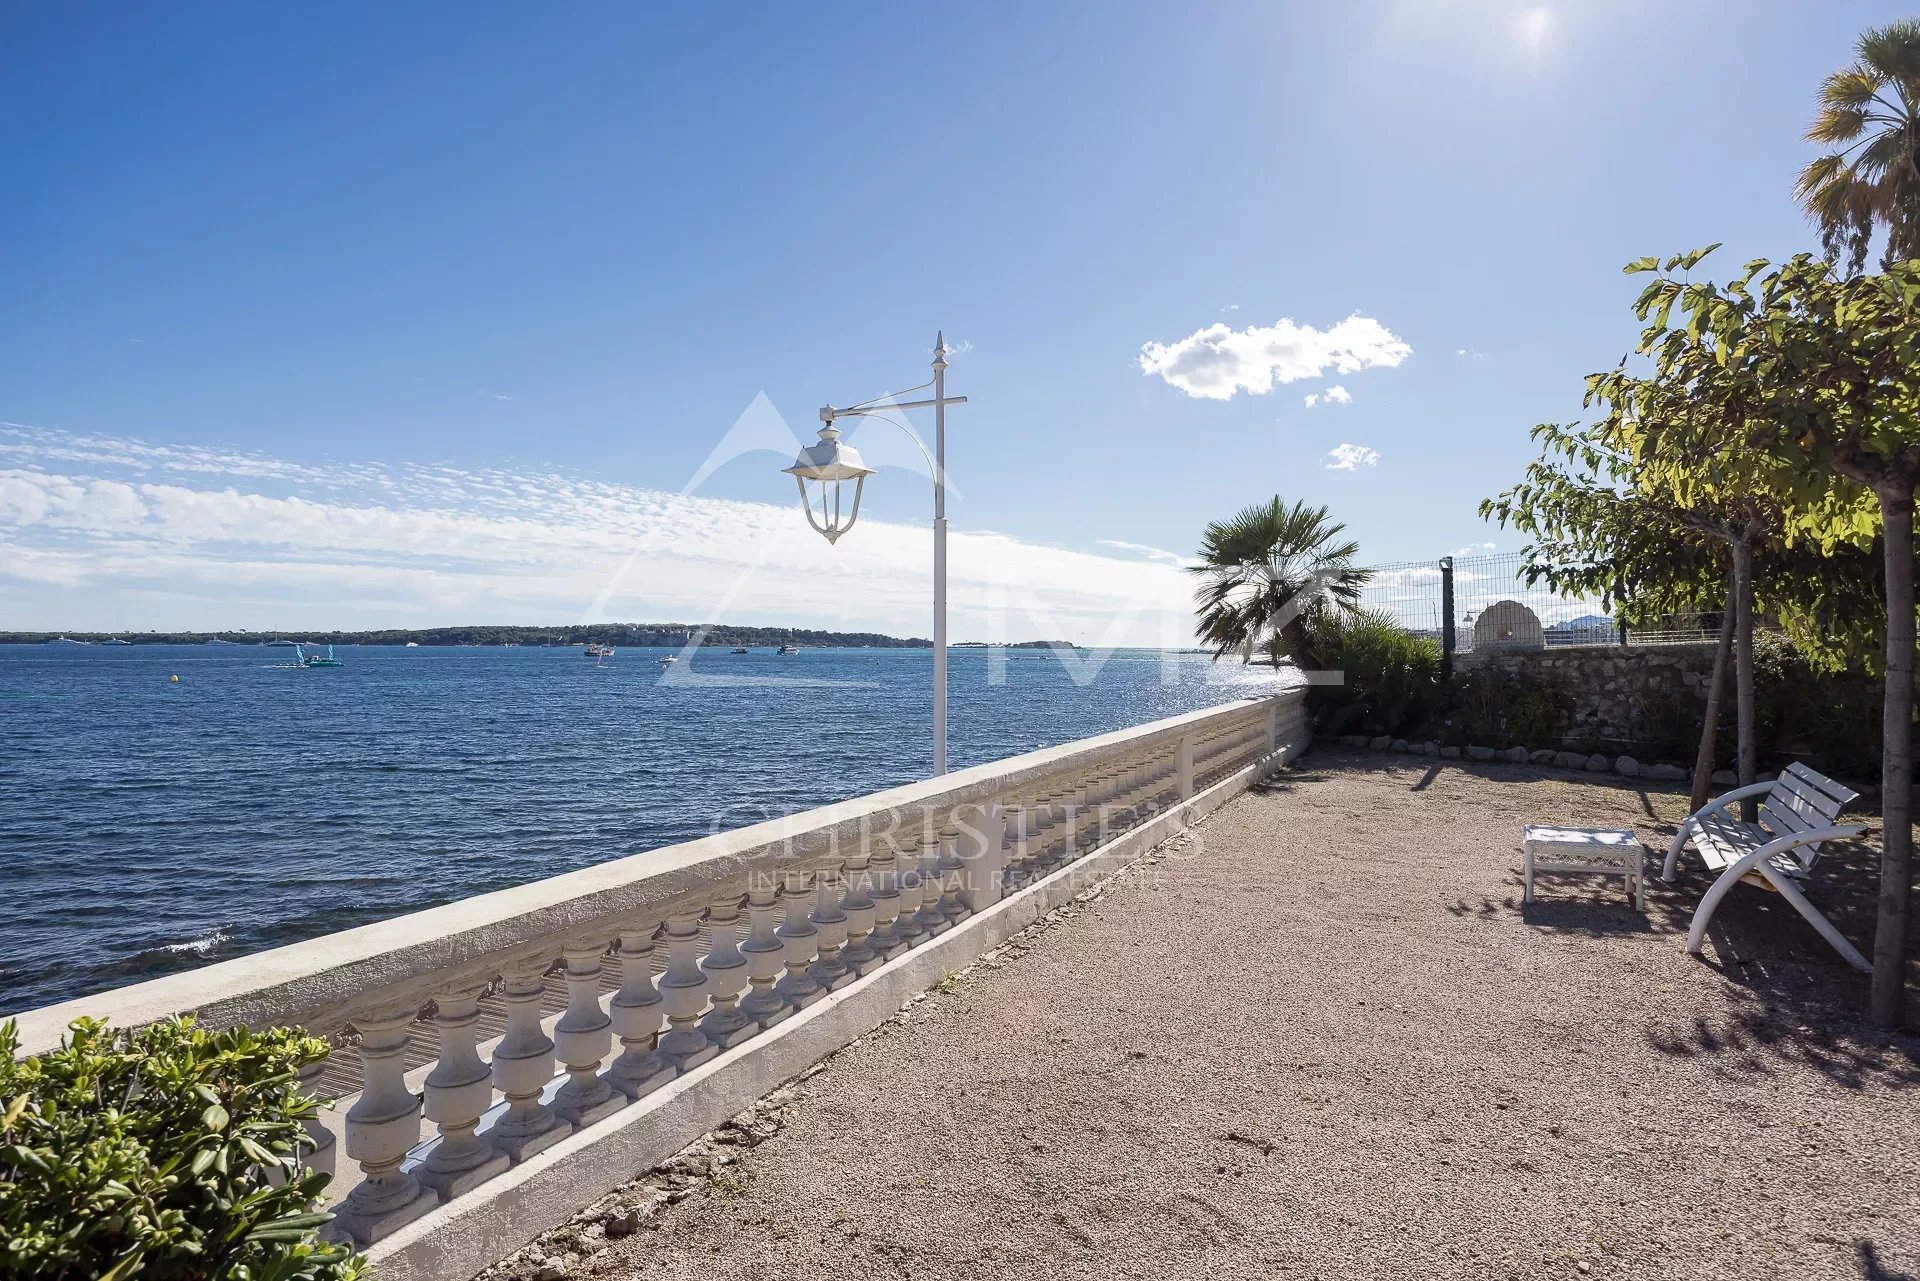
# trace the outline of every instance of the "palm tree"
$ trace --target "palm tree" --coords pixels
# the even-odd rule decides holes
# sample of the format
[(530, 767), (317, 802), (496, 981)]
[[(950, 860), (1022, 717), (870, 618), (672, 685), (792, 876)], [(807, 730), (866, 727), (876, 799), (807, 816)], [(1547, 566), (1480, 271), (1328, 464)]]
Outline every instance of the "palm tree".
[(1886, 264), (1920, 257), (1920, 20), (1904, 20), (1866, 31), (1858, 41), (1856, 62), (1824, 80), (1815, 121), (1805, 135), (1809, 140), (1839, 148), (1808, 163), (1799, 176), (1795, 191), (1819, 229), (1826, 255), (1837, 263), (1844, 253), (1849, 271), (1858, 273), (1863, 267), (1875, 225), (1885, 225), (1890, 235), (1884, 257)]
[(1357, 610), (1361, 588), (1371, 572), (1351, 565), (1359, 546), (1353, 541), (1339, 541), (1345, 526), (1330, 520), (1327, 508), (1285, 503), (1278, 495), (1270, 503), (1251, 506), (1230, 519), (1207, 526), (1198, 562), (1189, 569), (1202, 580), (1195, 596), (1200, 637), (1217, 659), (1232, 649), (1264, 648), (1277, 661), (1284, 652), (1302, 672), (1320, 669), (1311, 623), (1314, 613), (1328, 609)]

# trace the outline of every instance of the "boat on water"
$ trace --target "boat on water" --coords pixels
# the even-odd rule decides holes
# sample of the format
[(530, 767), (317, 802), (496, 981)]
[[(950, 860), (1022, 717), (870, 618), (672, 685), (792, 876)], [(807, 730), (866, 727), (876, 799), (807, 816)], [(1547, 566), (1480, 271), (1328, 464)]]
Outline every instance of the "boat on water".
[(302, 643), (286, 638), (278, 638), (264, 642), (267, 647), (276, 647), (293, 648), (297, 647)]
[(736, 655), (741, 655), (750, 653), (749, 649), (745, 647), (734, 647), (730, 652)]
[(792, 630), (789, 631), (789, 640), (778, 648), (777, 653), (781, 655), (797, 655), (800, 651), (800, 647), (794, 642)]
[(64, 636), (49, 639), (46, 643), (52, 645), (88, 645), (93, 642), (78, 640)]
[(344, 662), (335, 657), (333, 646), (328, 643), (324, 656), (318, 653), (308, 653), (306, 643), (297, 642), (293, 644), (295, 662), (269, 665), (278, 669), (335, 668), (344, 667)]
[(658, 664), (664, 668), (676, 665), (678, 660), (676, 655), (669, 654), (658, 658)]
[(128, 646), (132, 643), (125, 639), (117, 637), (111, 637), (101, 643), (108, 645)]
[(414, 641), (407, 641), (404, 646), (406, 648), (419, 648), (419, 643)]
[(615, 656), (616, 650), (614, 646), (588, 643), (583, 651), (584, 657), (595, 658), (609, 658)]

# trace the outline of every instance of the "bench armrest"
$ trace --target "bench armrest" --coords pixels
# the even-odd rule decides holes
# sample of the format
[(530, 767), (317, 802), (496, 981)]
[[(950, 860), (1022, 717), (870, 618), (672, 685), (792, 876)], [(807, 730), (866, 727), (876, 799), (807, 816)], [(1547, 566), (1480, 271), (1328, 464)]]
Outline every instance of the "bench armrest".
[(1688, 817), (1682, 829), (1710, 813), (1723, 810), (1732, 802), (1769, 794), (1775, 786), (1774, 782), (1757, 783), (1737, 788), (1711, 800), (1698, 811)]

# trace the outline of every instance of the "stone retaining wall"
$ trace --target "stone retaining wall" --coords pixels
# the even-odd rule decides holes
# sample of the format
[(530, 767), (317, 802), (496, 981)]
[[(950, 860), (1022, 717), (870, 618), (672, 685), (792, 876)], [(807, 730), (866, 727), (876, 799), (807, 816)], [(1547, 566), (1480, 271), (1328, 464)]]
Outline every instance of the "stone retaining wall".
[(1669, 724), (1678, 713), (1697, 718), (1704, 704), (1704, 688), (1712, 670), (1715, 642), (1640, 647), (1590, 646), (1528, 650), (1497, 650), (1459, 655), (1461, 668), (1498, 667), (1511, 672), (1550, 673), (1564, 683), (1574, 706), (1574, 721), (1563, 736), (1568, 743), (1597, 743), (1624, 746), (1640, 744), (1658, 736), (1657, 723)]

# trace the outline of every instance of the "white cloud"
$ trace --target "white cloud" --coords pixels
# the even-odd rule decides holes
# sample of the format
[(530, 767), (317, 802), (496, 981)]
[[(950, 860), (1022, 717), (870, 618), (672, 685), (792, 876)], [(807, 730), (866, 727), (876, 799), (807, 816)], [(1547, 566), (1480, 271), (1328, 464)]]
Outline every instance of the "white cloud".
[(1334, 385), (1322, 393), (1309, 393), (1304, 400), (1305, 407), (1310, 409), (1323, 402), (1329, 404), (1351, 404), (1352, 396), (1343, 385)]
[(1362, 467), (1376, 466), (1381, 456), (1377, 450), (1356, 444), (1342, 443), (1329, 451), (1330, 462), (1325, 464), (1326, 469), (1349, 471), (1356, 471)]
[[(924, 636), (930, 633), (930, 530), (865, 518), (833, 548), (808, 529), (796, 503), (748, 502), (650, 489), (558, 473), (444, 466), (310, 465), (260, 457), (0, 425), (0, 626), (33, 630), (413, 626), (484, 622), (563, 625), (591, 616), (623, 621), (708, 621), (832, 627)], [(1124, 556), (1066, 549), (990, 532), (955, 530), (949, 550), (954, 635), (979, 639), (1065, 638), (1084, 644), (1191, 644), (1190, 589), (1175, 552), (1115, 543)]]
[(1227, 401), (1240, 391), (1262, 395), (1281, 385), (1334, 372), (1348, 375), (1369, 368), (1397, 366), (1413, 353), (1411, 347), (1375, 320), (1355, 313), (1324, 331), (1283, 319), (1272, 326), (1252, 326), (1239, 331), (1219, 322), (1169, 344), (1144, 343), (1138, 363), (1143, 373), (1157, 376), (1189, 396)]
[(1179, 566), (1189, 563), (1187, 559), (1178, 553), (1149, 545), (1110, 539), (1098, 539), (1096, 544), (1134, 553), (1144, 558), (1163, 564)]

